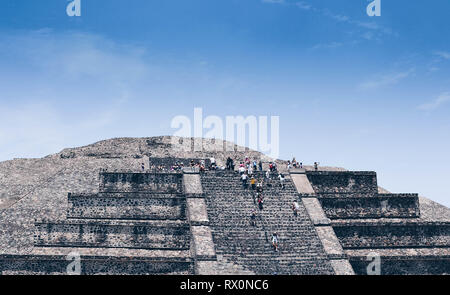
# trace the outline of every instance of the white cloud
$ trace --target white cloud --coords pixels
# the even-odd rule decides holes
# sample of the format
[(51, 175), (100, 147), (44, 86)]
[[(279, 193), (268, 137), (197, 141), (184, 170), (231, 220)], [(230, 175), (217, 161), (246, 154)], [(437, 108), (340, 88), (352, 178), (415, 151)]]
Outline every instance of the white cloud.
[(312, 6), (306, 2), (302, 1), (295, 3), (295, 5), (300, 9), (304, 10), (308, 10), (312, 9)]
[(362, 36), (363, 39), (369, 40), (369, 41), (374, 39), (375, 38), (375, 34), (373, 32), (369, 31), (368, 31), (362, 34)]
[(436, 55), (444, 59), (450, 60), (450, 52), (442, 51), (436, 51), (435, 50), (434, 55)]
[(333, 19), (339, 22), (349, 22), (350, 20), (350, 18), (348, 16), (339, 14), (336, 14), (327, 9), (326, 9), (322, 11), (322, 13), (323, 15)]
[(325, 9), (313, 6), (309, 1), (305, 1), (289, 2), (285, 0), (261, 0), (263, 3), (280, 4), (296, 7), (301, 10), (308, 11), (312, 13), (316, 13), (323, 16), (340, 23), (348, 24), (359, 29), (358, 35), (363, 39), (370, 41), (381, 41), (383, 36), (390, 35), (396, 36), (397, 34), (393, 32), (390, 28), (383, 26), (376, 22), (372, 21), (362, 21), (353, 19), (346, 15), (336, 13), (326, 8)]
[(362, 83), (357, 87), (360, 89), (367, 90), (371, 89), (375, 89), (392, 85), (396, 84), (410, 76), (410, 75), (414, 73), (414, 69), (409, 69), (411, 70), (400, 72), (392, 73), (373, 78), (373, 79), (367, 81)]
[(440, 68), (435, 66), (430, 66), (429, 68), (428, 66), (428, 70), (427, 74), (430, 74), (436, 72), (440, 70)]
[[(336, 13), (327, 9), (323, 9), (315, 7), (308, 2), (304, 1), (300, 1), (295, 3), (285, 3), (287, 4), (291, 4), (302, 10), (310, 11), (316, 13), (340, 23), (344, 23), (350, 25), (355, 26), (364, 32), (360, 32), (361, 38), (371, 41), (375, 40), (380, 41), (382, 36), (387, 35), (395, 35), (393, 31), (389, 28), (381, 25), (373, 21), (361, 21), (353, 19), (346, 15)], [(265, 0), (268, 1), (276, 1), (274, 0)]]
[(317, 44), (311, 48), (312, 50), (325, 49), (332, 49), (337, 48), (343, 46), (343, 43), (339, 42), (332, 42), (330, 43), (321, 43)]
[(432, 101), (428, 103), (423, 104), (419, 106), (418, 105), (418, 109), (425, 111), (432, 111), (437, 109), (444, 104), (450, 102), (450, 92), (446, 92), (441, 94), (438, 97)]
[(45, 70), (46, 73), (63, 75), (69, 78), (86, 77), (90, 77), (103, 80), (116, 81), (129, 81), (143, 76), (147, 69), (141, 58), (144, 52), (142, 49), (136, 47), (119, 45), (96, 35), (80, 33), (54, 34), (48, 34), (43, 30), (11, 37), (5, 37), (6, 41), (13, 43), (15, 47), (20, 51), (15, 54), (19, 54), (38, 70)]
[(363, 28), (369, 29), (372, 30), (376, 30), (380, 29), (380, 27), (377, 23), (373, 22), (365, 22), (357, 21), (353, 21), (353, 23)]

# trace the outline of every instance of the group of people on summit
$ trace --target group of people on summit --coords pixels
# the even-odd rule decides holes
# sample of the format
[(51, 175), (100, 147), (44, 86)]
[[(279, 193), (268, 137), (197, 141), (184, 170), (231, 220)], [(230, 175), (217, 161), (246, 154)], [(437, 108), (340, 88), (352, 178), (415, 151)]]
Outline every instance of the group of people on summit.
[[(182, 161), (177, 161), (172, 165), (168, 167), (162, 164), (156, 165), (151, 165), (149, 169), (158, 172), (174, 172), (181, 171), (186, 168), (189, 168), (193, 171), (205, 172), (207, 170), (213, 171), (218, 170), (224, 170), (235, 171), (235, 164), (232, 158), (228, 157), (225, 165), (221, 166), (218, 165), (215, 158), (211, 157), (209, 160), (209, 165), (205, 164), (205, 160), (196, 160), (192, 159), (185, 165)], [(250, 176), (257, 171), (263, 172), (263, 164), (261, 160), (256, 160), (251, 161), (247, 156), (245, 160), (240, 162), (238, 170), (242, 176), (243, 172)], [(303, 169), (303, 163), (296, 161), (295, 156), (291, 162), (290, 159), (287, 163), (287, 170), (294, 168), (298, 168)], [(276, 162), (269, 162), (268, 168), (268, 172), (273, 173), (277, 173), (278, 170)], [(318, 171), (319, 162), (314, 162), (314, 167), (315, 171)], [(146, 170), (145, 164), (143, 162), (141, 165), (141, 170), (144, 171)], [(281, 183), (284, 181), (280, 179)]]

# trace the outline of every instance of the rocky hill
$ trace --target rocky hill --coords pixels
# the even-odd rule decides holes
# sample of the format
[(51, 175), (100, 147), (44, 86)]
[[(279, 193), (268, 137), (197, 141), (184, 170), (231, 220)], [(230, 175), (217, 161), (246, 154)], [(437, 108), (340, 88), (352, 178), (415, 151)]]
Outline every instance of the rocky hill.
[[(132, 170), (140, 168), (142, 162), (147, 163), (149, 158), (176, 158), (183, 159), (215, 157), (219, 165), (224, 165), (228, 156), (238, 161), (248, 157), (252, 159), (260, 159), (266, 163), (274, 160), (258, 152), (224, 141), (218, 140), (202, 139), (202, 152), (194, 151), (194, 139), (181, 138), (168, 136), (162, 137), (140, 138), (118, 138), (101, 141), (90, 145), (76, 148), (68, 148), (58, 153), (38, 159), (15, 159), (8, 161), (0, 162), (0, 209), (6, 209), (22, 198), (30, 194), (39, 187), (49, 183), (56, 177), (66, 173), (78, 171), (85, 175), (84, 179), (89, 183), (86, 178), (88, 173), (97, 173), (97, 169), (112, 167)], [(192, 146), (191, 151), (184, 151), (174, 146), (173, 142), (188, 142)], [(344, 168), (331, 167), (320, 167), (324, 170), (344, 171)], [(276, 160), (282, 170), (285, 168), (285, 161)], [(227, 146), (235, 151), (229, 152), (223, 152)], [(312, 166), (305, 166), (309, 170), (313, 170)], [(87, 189), (80, 186), (83, 191)], [(83, 183), (81, 178), (78, 183)]]

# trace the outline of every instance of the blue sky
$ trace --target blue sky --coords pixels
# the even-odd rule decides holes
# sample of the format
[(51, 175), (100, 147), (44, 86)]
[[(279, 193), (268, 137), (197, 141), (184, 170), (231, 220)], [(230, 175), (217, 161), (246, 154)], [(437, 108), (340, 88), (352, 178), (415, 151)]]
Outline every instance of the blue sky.
[(106, 138), (126, 136), (135, 137), (173, 134), (170, 124), (173, 117), (179, 115), (193, 116), (193, 107), (202, 107), (205, 114), (223, 117), (230, 115), (280, 115), (280, 156), (286, 159), (294, 156), (306, 163), (318, 161), (325, 165), (340, 166), (354, 170), (374, 170), (378, 172), (379, 184), (394, 192), (417, 192), (450, 207), (450, 190), (447, 184), (450, 173), (450, 34), (449, 1), (441, 0), (430, 1), (382, 0), (382, 17), (369, 18), (366, 13), (367, 0), (316, 1), (230, 0), (153, 1), (149, 0), (82, 0), (82, 16), (70, 18), (66, 14), (67, 0), (5, 0), (0, 2), (0, 160), (22, 157), (40, 157), (68, 147), (84, 145)]

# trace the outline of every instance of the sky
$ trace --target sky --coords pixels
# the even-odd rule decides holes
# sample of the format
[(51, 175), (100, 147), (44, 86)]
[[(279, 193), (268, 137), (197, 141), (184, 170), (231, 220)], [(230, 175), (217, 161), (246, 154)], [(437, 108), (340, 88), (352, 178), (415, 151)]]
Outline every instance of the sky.
[(449, 206), (450, 146), (450, 2), (446, 0), (425, 1), (381, 0), (381, 17), (368, 17), (366, 8), (370, 1), (362, 0), (216, 0), (164, 1), (142, 0), (81, 0), (81, 16), (69, 17), (66, 12), (67, 0), (2, 0), (0, 4), (0, 161), (16, 158), (41, 157), (69, 147), (81, 146), (112, 137), (144, 137), (175, 134), (170, 122), (177, 116), (193, 117), (194, 107), (202, 108), (205, 116), (280, 116), (280, 158), (289, 159), (294, 156), (307, 165), (317, 160), (322, 165), (344, 167), (351, 170), (377, 171), (379, 185), (395, 193), (417, 193)]

